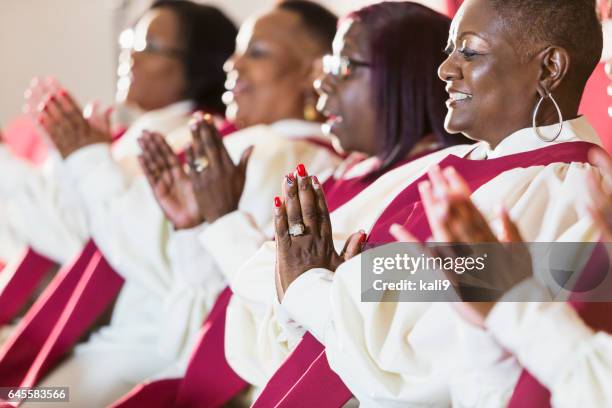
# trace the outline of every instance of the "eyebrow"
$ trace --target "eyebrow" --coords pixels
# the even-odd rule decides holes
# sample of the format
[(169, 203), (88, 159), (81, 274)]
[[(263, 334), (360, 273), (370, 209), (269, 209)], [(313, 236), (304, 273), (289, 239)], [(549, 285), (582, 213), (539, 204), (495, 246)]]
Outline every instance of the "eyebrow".
[(466, 36), (470, 35), (475, 36), (485, 41), (489, 44), (491, 44), (486, 35), (483, 36), (483, 35), (473, 31), (464, 31), (466, 32), (462, 32), (458, 39), (459, 40), (463, 39)]

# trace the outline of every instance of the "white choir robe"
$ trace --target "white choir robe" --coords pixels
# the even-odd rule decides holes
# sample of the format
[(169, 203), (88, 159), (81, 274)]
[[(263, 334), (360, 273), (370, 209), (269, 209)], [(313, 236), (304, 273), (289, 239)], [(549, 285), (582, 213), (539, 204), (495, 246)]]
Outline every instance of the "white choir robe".
[[(89, 150), (68, 159), (77, 188), (88, 211), (92, 237), (115, 270), (125, 278), (126, 282), (120, 293), (110, 325), (100, 330), (87, 343), (77, 347), (73, 356), (46, 379), (43, 384), (71, 384), (71, 401), (87, 401), (87, 406), (103, 406), (115, 400), (137, 384), (147, 379), (177, 377), (183, 374), (201, 326), (208, 312), (227, 283), (221, 270), (196, 238), (210, 227), (205, 224), (189, 230), (174, 232), (158, 206), (144, 176), (127, 184), (102, 146), (92, 146)], [(319, 144), (330, 142), (322, 133), (320, 124), (298, 120), (283, 120), (271, 125), (256, 126), (238, 131), (225, 138), (224, 142), (233, 160), (237, 161), (244, 150), (253, 144), (255, 148), (248, 165), (245, 189), (236, 214), (229, 214), (228, 219), (238, 214), (253, 223), (251, 228), (270, 238), (272, 231), (272, 204), (274, 195), (280, 194), (283, 175), (293, 171), (299, 162), (319, 174), (331, 174), (340, 160), (332, 150)], [(224, 243), (235, 254), (244, 252), (245, 239), (238, 240), (243, 231), (234, 229)], [(190, 131), (186, 128), (177, 132), (190, 137)], [(318, 140), (314, 143), (306, 138)]]
[[(234, 369), (254, 384), (263, 384), (297, 342), (306, 329), (325, 345), (330, 365), (364, 406), (447, 406), (451, 404), (450, 385), (460, 366), (459, 358), (464, 346), (461, 341), (467, 326), (446, 303), (361, 303), (361, 260), (358, 256), (341, 265), (335, 273), (322, 269), (310, 270), (293, 282), (286, 292), (282, 304), (278, 305), (274, 284), (275, 245), (270, 241), (238, 272), (231, 285), (235, 295), (229, 307), (226, 326), (226, 356)], [(488, 220), (494, 222), (495, 207), (501, 203), (507, 208), (527, 241), (583, 241), (597, 238), (582, 200), (586, 195), (586, 180), (591, 172), (600, 177), (599, 170), (585, 163), (554, 163), (549, 165), (514, 169), (500, 174), (473, 193), (472, 199)], [(530, 128), (520, 130), (509, 136), (493, 150), (481, 142), (475, 146), (457, 146), (432, 154), (386, 174), (331, 216), (336, 245), (339, 250), (348, 236), (359, 229), (369, 231), (378, 217), (398, 193), (424, 173), (429, 166), (438, 163), (449, 153), (462, 157), (471, 152), (470, 157), (476, 159), (495, 158), (548, 146)], [(583, 117), (564, 122), (564, 130), (554, 143), (580, 140), (601, 144), (594, 130)], [(462, 391), (476, 396), (476, 400), (506, 400), (508, 390), (499, 391), (500, 378), (494, 377), (488, 382), (471, 384), (476, 388)], [(545, 135), (554, 135), (557, 126), (540, 128)], [(474, 364), (486, 365), (492, 357), (490, 353)], [(512, 373), (515, 382), (520, 372), (516, 367)], [(462, 395), (453, 395), (453, 399), (461, 401)]]
[[(462, 376), (452, 383), (453, 402), (458, 406), (475, 406), (484, 407), (505, 406), (512, 395), (517, 379), (524, 367), (551, 392), (551, 405), (556, 408), (585, 407), (604, 408), (612, 406), (612, 336), (604, 332), (596, 332), (586, 325), (573, 308), (566, 302), (505, 302), (503, 297), (490, 312), (485, 322), (486, 330), (465, 324), (464, 352), (461, 368)], [(533, 289), (539, 285), (525, 281), (512, 290)], [(488, 391), (482, 392), (475, 384), (487, 384)]]
[[(0, 244), (0, 258), (9, 257), (9, 252), (26, 245), (60, 264), (66, 263), (79, 253), (89, 236), (87, 221), (78, 194), (75, 194), (69, 170), (56, 149), (51, 148), (47, 159), (40, 168), (12, 155), (6, 147), (0, 144), (0, 205), (4, 211), (0, 215), (0, 243), (12, 243), (9, 250), (2, 250), (7, 247)], [(186, 101), (174, 104), (162, 109), (145, 113), (134, 122), (119, 141), (110, 149), (113, 159), (120, 163), (126, 174), (131, 175), (138, 165), (135, 156), (140, 152), (136, 140), (145, 129), (165, 133), (170, 133), (186, 125), (193, 107), (191, 102)]]
[[(49, 149), (49, 156), (42, 166), (37, 167), (13, 156), (6, 148), (0, 144), (0, 205), (6, 212), (0, 213), (0, 248), (9, 249), (6, 255), (17, 252), (7, 265), (4, 273), (0, 273), (0, 291), (10, 280), (13, 272), (20, 263), (20, 255), (27, 245), (61, 265), (72, 260), (79, 254), (90, 235), (86, 213), (66, 163), (55, 149)], [(140, 151), (137, 141), (143, 130), (171, 133), (187, 126), (194, 104), (186, 100), (158, 110), (145, 113), (135, 120), (122, 137), (112, 145), (98, 145), (86, 148), (72, 154), (77, 157), (92, 149), (103, 150), (108, 158), (116, 165), (116, 172), (129, 179), (140, 173), (136, 157)], [(189, 139), (169, 138), (170, 144), (177, 149), (188, 143)], [(11, 327), (4, 327), (3, 338), (10, 333)], [(99, 186), (95, 184), (91, 184), (93, 190)]]

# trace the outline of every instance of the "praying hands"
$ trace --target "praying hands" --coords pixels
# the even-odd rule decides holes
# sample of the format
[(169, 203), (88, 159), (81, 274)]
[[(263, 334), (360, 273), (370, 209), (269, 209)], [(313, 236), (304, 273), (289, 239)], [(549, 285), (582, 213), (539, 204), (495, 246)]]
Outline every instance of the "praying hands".
[(37, 122), (45, 131), (63, 158), (67, 157), (81, 148), (98, 143), (111, 143), (111, 133), (110, 116), (112, 112), (111, 108), (101, 110), (98, 104), (93, 104), (83, 111), (68, 92), (63, 88), (58, 91), (51, 91), (39, 106), (38, 111)]
[(253, 150), (252, 146), (244, 151), (238, 164), (234, 164), (222, 141), (219, 133), (215, 127), (210, 116), (196, 113), (191, 124), (193, 143), (186, 151), (189, 172), (185, 169), (161, 134), (145, 132), (139, 140), (142, 151), (139, 161), (158, 201), (167, 218), (171, 221), (176, 229), (192, 228), (206, 221), (210, 223), (225, 215), (238, 209), (238, 205), (244, 189), (247, 165)]
[(324, 193), (316, 176), (309, 176), (304, 166), (299, 164), (295, 174), (290, 174), (285, 177), (282, 188), (283, 199), (275, 196), (274, 203), (274, 220), (276, 232), (275, 236), (277, 248), (276, 273), (277, 294), (280, 300), (291, 283), (308, 270), (315, 268), (323, 268), (334, 272), (339, 265), (361, 252), (366, 236), (364, 231), (352, 234), (347, 240), (342, 251), (338, 253), (334, 247), (330, 217)]

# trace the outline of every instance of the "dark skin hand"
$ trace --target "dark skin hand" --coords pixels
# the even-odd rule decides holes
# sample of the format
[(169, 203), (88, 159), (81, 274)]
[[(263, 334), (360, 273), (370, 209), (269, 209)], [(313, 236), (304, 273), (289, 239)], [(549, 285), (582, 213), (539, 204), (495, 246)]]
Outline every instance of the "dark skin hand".
[[(519, 256), (512, 257), (512, 263), (504, 255), (504, 245), (509, 256), (510, 247), (506, 243), (521, 243), (522, 239), (517, 227), (510, 219), (507, 211), (501, 210), (499, 215), (502, 222), (502, 231), (499, 238), (493, 233), (484, 217), (471, 201), (469, 188), (461, 176), (451, 167), (444, 170), (434, 167), (429, 172), (430, 181), (420, 183), (419, 188), (428, 221), (432, 229), (433, 239), (438, 242), (476, 244), (481, 243), (500, 243), (501, 247), (497, 259), (488, 258), (487, 265), (489, 270), (495, 270), (495, 274), (476, 275), (472, 273), (457, 274), (452, 271), (444, 271), (448, 279), (456, 286), (460, 284), (469, 284), (471, 278), (475, 277), (486, 283), (505, 292), (531, 274), (531, 259), (526, 249), (520, 248)], [(475, 324), (482, 326), (486, 317), (496, 302), (457, 302), (453, 305), (463, 317)], [(404, 242), (419, 242), (406, 229), (399, 225), (393, 225), (390, 231), (395, 238)], [(461, 252), (464, 248), (452, 246), (444, 248), (444, 253), (432, 255), (451, 256), (465, 256)], [(473, 247), (472, 256), (479, 256), (477, 247)], [(422, 250), (432, 253), (428, 249)]]
[(187, 160), (191, 168), (188, 173), (180, 164), (178, 158), (160, 134), (145, 134), (140, 140), (143, 151), (140, 162), (157, 200), (165, 214), (177, 229), (192, 228), (205, 221), (211, 223), (223, 216), (238, 209), (238, 205), (245, 186), (247, 165), (253, 150), (252, 146), (244, 151), (238, 164), (234, 164), (225, 147), (211, 117), (197, 113), (194, 117), (191, 127), (193, 142), (186, 152)]
[(38, 117), (38, 122), (45, 130), (62, 157), (66, 158), (79, 149), (98, 143), (111, 143), (110, 119), (111, 110), (107, 110), (101, 119), (98, 114), (87, 117), (83, 114), (82, 110), (66, 90), (62, 89), (50, 95), (45, 102)]
[(172, 223), (176, 229), (190, 228), (201, 223), (205, 220), (200, 212), (195, 193), (192, 187), (190, 176), (184, 169), (176, 155), (166, 142), (162, 135), (155, 133), (144, 132), (139, 141), (142, 151), (139, 160), (140, 164), (158, 202), (166, 216)]
[[(322, 268), (335, 271), (339, 265), (361, 252), (362, 247), (366, 237), (363, 231), (351, 235), (346, 242), (342, 251), (338, 253), (334, 247), (330, 217), (323, 191), (319, 182), (315, 177), (308, 176), (304, 167), (301, 164), (298, 168), (297, 176), (291, 175), (286, 176), (282, 187), (283, 201), (277, 196), (274, 201), (274, 212), (275, 234), (277, 247), (276, 274), (277, 292), (280, 301), (291, 283), (304, 273), (313, 268)], [(289, 231), (289, 225), (303, 224), (305, 228), (304, 234), (299, 236), (290, 236)]]

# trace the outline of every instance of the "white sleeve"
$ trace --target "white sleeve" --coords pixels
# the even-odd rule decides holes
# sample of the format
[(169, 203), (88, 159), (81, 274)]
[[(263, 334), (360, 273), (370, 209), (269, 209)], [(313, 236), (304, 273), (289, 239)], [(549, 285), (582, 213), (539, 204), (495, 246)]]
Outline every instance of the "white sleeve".
[(220, 218), (203, 230), (199, 236), (200, 243), (205, 249), (214, 259), (224, 274), (227, 280), (231, 281), (233, 277), (241, 266), (252, 257), (269, 238), (256, 224), (251, 215), (243, 211), (237, 210)]
[(164, 293), (172, 284), (172, 275), (167, 254), (167, 242), (172, 228), (165, 218), (154, 197), (144, 176), (137, 176), (133, 178), (126, 174), (112, 156), (110, 146), (106, 144), (96, 144), (79, 150), (68, 157), (66, 161), (74, 181), (76, 189), (81, 197), (87, 213), (92, 238), (115, 270), (126, 278), (133, 279), (158, 294)]
[(207, 226), (203, 225), (193, 229), (174, 231), (170, 235), (168, 246), (168, 255), (173, 275), (172, 283), (164, 300), (164, 314), (160, 331), (160, 341), (161, 349), (167, 352), (172, 351), (178, 354), (183, 353), (183, 358), (188, 358), (192, 351), (203, 323), (221, 291), (226, 287), (226, 282), (214, 261), (202, 248), (197, 241), (197, 235)]
[[(478, 366), (473, 363), (482, 359), (484, 347), (476, 348), (468, 353), (471, 361), (463, 372), (463, 387), (453, 387), (453, 399), (486, 402), (491, 395), (505, 405), (511, 396), (521, 371), (516, 368), (523, 366), (552, 391), (554, 406), (566, 407), (582, 405), (589, 406), (607, 406), (612, 396), (602, 384), (611, 379), (611, 360), (601, 353), (610, 351), (610, 338), (605, 335), (595, 336), (583, 323), (570, 306), (563, 302), (526, 302), (531, 299), (548, 299), (548, 294), (564, 300), (570, 293), (561, 287), (547, 268), (540, 268), (533, 277), (524, 281), (507, 293), (505, 297), (500, 300), (489, 315), (487, 321), (488, 332), (473, 328), (470, 336), (463, 337), (465, 343), (475, 343), (474, 338), (486, 338), (491, 350), (498, 344), (499, 354), (508, 349), (514, 356), (515, 363), (510, 359), (490, 359), (488, 365)], [(528, 169), (516, 169), (513, 173), (532, 172), (534, 177), (527, 178), (524, 187), (505, 197), (510, 201), (507, 205), (513, 218), (517, 221), (524, 238), (531, 241), (556, 242), (589, 242), (597, 240), (598, 236), (587, 213), (584, 199), (589, 196), (586, 191), (586, 179), (592, 171), (599, 178), (599, 170), (587, 164), (574, 163), (535, 167)], [(556, 253), (547, 267), (566, 269), (567, 262), (572, 262), (578, 252)], [(484, 194), (495, 195), (490, 187), (475, 193), (476, 199), (482, 203)], [(466, 383), (469, 377), (478, 378), (471, 386)], [(498, 178), (503, 179), (513, 174), (503, 174)], [(500, 378), (498, 382), (491, 382), (491, 378)], [(570, 246), (563, 246), (564, 251), (570, 250)], [(478, 392), (473, 388), (478, 383)], [(497, 374), (505, 372), (505, 377)]]
[(442, 406), (449, 405), (448, 379), (453, 367), (454, 347), (458, 340), (454, 334), (456, 322), (445, 303), (433, 304), (417, 302), (385, 303), (361, 302), (361, 256), (357, 256), (341, 265), (335, 273), (331, 283), (329, 271), (312, 270), (293, 283), (299, 284), (287, 291), (283, 303), (291, 317), (310, 331), (325, 345), (327, 357), (331, 368), (340, 375), (343, 381), (363, 405), (389, 404), (393, 406), (418, 405)]
[(604, 333), (595, 333), (585, 325), (571, 306), (566, 303), (515, 303), (503, 302), (497, 304), (490, 313), (486, 322), (488, 328), (498, 341), (515, 355), (523, 366), (551, 391), (553, 407), (574, 407), (578, 406), (607, 407), (612, 404), (612, 389), (608, 386), (612, 381), (612, 337)]
[(59, 263), (68, 262), (79, 252), (89, 236), (86, 218), (82, 210), (79, 197), (75, 193), (64, 164), (56, 151), (50, 150), (46, 162), (39, 168), (13, 156), (6, 147), (0, 144), (0, 198), (4, 212), (2, 222), (4, 239), (14, 241), (18, 246), (29, 245), (38, 252)]

